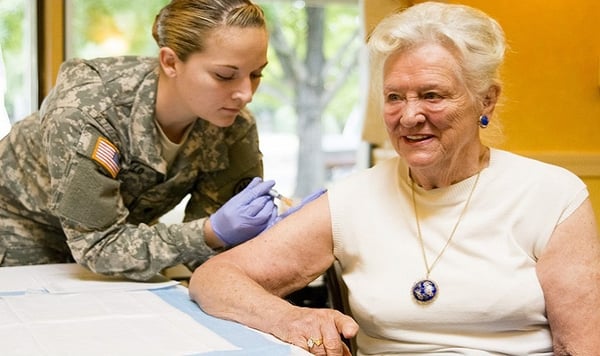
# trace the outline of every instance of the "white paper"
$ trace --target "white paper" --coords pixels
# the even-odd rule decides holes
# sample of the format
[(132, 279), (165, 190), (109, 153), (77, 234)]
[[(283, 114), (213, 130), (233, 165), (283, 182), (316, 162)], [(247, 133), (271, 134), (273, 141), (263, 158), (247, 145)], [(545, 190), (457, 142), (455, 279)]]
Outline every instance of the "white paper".
[(33, 354), (56, 355), (186, 355), (215, 351), (237, 350), (237, 347), (197, 322), (188, 315), (166, 303), (159, 297), (148, 291), (131, 291), (127, 292), (111, 292), (75, 294), (28, 294), (0, 298), (0, 343), (2, 351), (12, 355), (29, 355)]
[[(0, 355), (7, 355), (197, 355), (214, 352), (239, 351), (239, 347), (232, 344), (191, 316), (162, 299), (162, 293), (147, 290), (168, 287), (178, 283), (159, 276), (150, 282), (137, 282), (94, 274), (83, 267), (75, 264), (55, 264), (49, 265), (9, 267), (0, 267)], [(256, 338), (261, 338), (267, 345), (272, 342), (286, 344), (269, 335), (256, 331)], [(290, 355), (294, 356), (307, 354), (304, 350), (290, 345)], [(181, 286), (174, 286), (178, 289), (188, 290)]]
[(167, 287), (178, 284), (177, 280), (173, 282), (160, 274), (148, 281), (142, 282), (134, 281), (121, 277), (100, 275), (92, 272), (84, 267), (77, 264), (52, 264), (48, 265), (0, 267), (0, 294), (41, 291), (53, 293), (75, 293), (109, 291), (148, 290)]
[(270, 334), (264, 333), (261, 331), (253, 329), (255, 331), (261, 334), (268, 340), (269, 340), (274, 343), (278, 343), (288, 345), (290, 348), (290, 352), (288, 356), (309, 356), (313, 355), (313, 354), (295, 345), (286, 343), (281, 340)]
[(16, 267), (0, 267), (0, 293), (6, 294), (9, 293), (24, 292), (30, 289), (35, 289), (39, 290), (41, 287), (41, 283), (37, 281), (31, 272), (30, 266), (20, 266)]

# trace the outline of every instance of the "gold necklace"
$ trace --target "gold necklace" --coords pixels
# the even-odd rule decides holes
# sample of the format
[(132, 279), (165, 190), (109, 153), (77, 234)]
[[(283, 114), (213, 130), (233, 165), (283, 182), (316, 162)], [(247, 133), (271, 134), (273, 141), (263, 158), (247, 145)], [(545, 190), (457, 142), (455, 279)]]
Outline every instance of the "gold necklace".
[(481, 170), (477, 175), (468, 197), (456, 223), (453, 228), (449, 237), (446, 243), (431, 265), (429, 265), (426, 254), (421, 231), (416, 202), (414, 185), (414, 181), (411, 177), (411, 185), (412, 199), (416, 222), (418, 237), (424, 262), (426, 269), (426, 278), (415, 283), (412, 288), (412, 293), (415, 300), (421, 304), (427, 304), (433, 302), (437, 295), (439, 290), (437, 284), (429, 278), (431, 272), (449, 245), (453, 238), (462, 219), (466, 212), (480, 177)]

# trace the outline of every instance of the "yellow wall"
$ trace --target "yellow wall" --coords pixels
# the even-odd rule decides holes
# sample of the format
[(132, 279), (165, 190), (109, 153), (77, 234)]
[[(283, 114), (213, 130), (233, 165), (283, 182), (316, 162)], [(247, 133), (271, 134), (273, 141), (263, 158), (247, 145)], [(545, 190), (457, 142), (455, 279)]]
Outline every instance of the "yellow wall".
[[(599, 222), (600, 220), (600, 2), (591, 0), (576, 1), (540, 0), (514, 1), (464, 0), (445, 2), (466, 4), (481, 9), (496, 19), (503, 26), (510, 47), (503, 71), (504, 88), (502, 105), (497, 109), (496, 117), (501, 120), (505, 139), (499, 147), (566, 167), (580, 176), (588, 185)], [(411, 1), (391, 0), (365, 1), (364, 10), (368, 31), (383, 16), (393, 10), (408, 5)], [(365, 139), (377, 143), (382, 131), (370, 122), (365, 132)], [(380, 120), (368, 117), (367, 121)]]

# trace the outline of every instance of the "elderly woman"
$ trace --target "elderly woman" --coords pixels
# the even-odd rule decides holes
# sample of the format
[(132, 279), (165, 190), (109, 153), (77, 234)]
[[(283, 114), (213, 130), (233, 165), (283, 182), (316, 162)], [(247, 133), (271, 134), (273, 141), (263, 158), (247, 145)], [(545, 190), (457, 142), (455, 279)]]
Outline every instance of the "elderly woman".
[[(373, 76), (389, 137), (398, 156), (335, 183), (324, 195), (253, 240), (211, 259), (193, 273), (190, 288), (191, 297), (208, 313), (247, 324), (319, 355), (348, 355), (340, 336), (356, 337), (357, 355), (426, 354), (592, 355), (600, 351), (600, 242), (586, 186), (572, 172), (484, 145), (479, 134), (494, 117), (494, 111), (501, 89), (498, 75), (505, 49), (504, 34), (498, 23), (480, 11), (466, 6), (437, 3), (422, 3), (382, 20), (369, 40)], [(331, 309), (311, 309), (296, 307), (279, 298), (308, 283), (329, 268), (338, 259), (353, 318)]]

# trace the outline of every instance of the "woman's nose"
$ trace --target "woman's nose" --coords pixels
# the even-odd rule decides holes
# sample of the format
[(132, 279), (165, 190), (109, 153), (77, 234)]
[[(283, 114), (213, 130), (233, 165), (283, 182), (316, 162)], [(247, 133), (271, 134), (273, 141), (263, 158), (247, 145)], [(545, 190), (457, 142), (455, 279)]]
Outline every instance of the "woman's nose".
[(251, 102), (253, 97), (254, 92), (252, 83), (250, 79), (246, 79), (241, 81), (239, 86), (238, 86), (234, 92), (233, 97), (235, 100), (239, 100), (246, 104)]
[(405, 127), (410, 128), (415, 126), (425, 121), (426, 119), (425, 115), (418, 100), (413, 99), (411, 100), (407, 100), (400, 118), (400, 124)]

